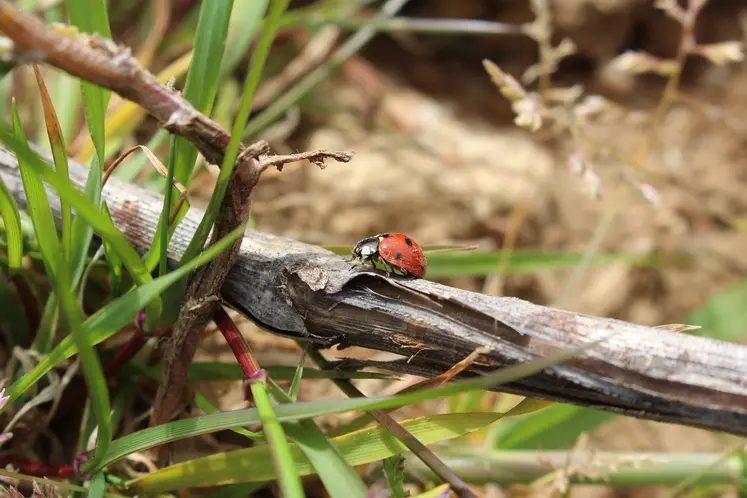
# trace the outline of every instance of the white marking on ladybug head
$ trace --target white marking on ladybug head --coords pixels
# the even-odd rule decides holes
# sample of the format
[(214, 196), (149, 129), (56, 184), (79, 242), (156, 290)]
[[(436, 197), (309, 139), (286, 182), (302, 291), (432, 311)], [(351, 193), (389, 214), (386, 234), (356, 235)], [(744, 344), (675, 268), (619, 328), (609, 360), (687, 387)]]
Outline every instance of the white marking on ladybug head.
[(372, 255), (376, 253), (376, 248), (371, 244), (365, 244), (360, 248), (360, 252), (362, 256), (367, 257)]

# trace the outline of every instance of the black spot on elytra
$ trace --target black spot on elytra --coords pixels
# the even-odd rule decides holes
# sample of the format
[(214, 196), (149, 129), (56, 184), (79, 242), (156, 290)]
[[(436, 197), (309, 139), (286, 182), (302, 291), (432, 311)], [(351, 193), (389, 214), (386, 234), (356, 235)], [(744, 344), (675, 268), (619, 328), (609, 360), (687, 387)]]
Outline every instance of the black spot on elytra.
[(401, 260), (402, 259), (402, 255), (401, 252), (397, 252), (395, 256), (395, 257), (397, 260)]
[(412, 246), (413, 245), (413, 241), (409, 238), (405, 238), (405, 242), (408, 246)]

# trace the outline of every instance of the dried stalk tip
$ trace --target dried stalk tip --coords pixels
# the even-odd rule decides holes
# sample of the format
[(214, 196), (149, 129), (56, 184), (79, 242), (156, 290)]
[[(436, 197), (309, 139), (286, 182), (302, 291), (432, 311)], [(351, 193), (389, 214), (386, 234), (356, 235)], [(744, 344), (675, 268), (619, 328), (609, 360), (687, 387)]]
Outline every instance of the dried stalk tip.
[(719, 66), (724, 66), (730, 63), (742, 62), (745, 57), (742, 43), (738, 41), (729, 41), (713, 44), (696, 46), (695, 52), (706, 58), (712, 63)]
[(503, 71), (493, 62), (486, 59), (483, 62), (483, 66), (493, 82), (499, 89), (504, 97), (511, 101), (516, 101), (527, 97), (527, 93), (517, 80), (507, 73)]
[(618, 71), (632, 74), (653, 73), (665, 76), (670, 76), (677, 73), (679, 66), (676, 60), (660, 59), (643, 52), (628, 51), (619, 56), (610, 63), (610, 67)]

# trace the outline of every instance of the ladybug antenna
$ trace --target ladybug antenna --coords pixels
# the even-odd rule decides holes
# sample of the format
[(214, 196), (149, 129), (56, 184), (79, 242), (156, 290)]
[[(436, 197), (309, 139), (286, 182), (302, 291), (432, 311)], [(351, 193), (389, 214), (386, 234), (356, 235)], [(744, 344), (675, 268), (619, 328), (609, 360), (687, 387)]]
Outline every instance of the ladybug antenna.
[(470, 251), (478, 249), (480, 247), (477, 245), (469, 245), (465, 246), (448, 247), (433, 249), (425, 250), (424, 252), (425, 254), (442, 253), (457, 252)]

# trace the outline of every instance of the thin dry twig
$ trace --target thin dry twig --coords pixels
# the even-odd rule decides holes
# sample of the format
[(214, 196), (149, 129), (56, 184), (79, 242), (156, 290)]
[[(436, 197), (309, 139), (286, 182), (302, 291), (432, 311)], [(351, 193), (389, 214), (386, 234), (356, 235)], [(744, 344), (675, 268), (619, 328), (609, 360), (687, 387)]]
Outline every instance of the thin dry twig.
[(259, 168), (262, 172), (271, 167), (275, 167), (281, 172), (284, 165), (294, 162), (306, 160), (324, 169), (326, 159), (333, 159), (339, 162), (349, 162), (353, 157), (353, 153), (349, 152), (341, 152), (321, 150), (315, 151), (303, 152), (295, 154), (285, 155), (266, 156), (259, 159)]

